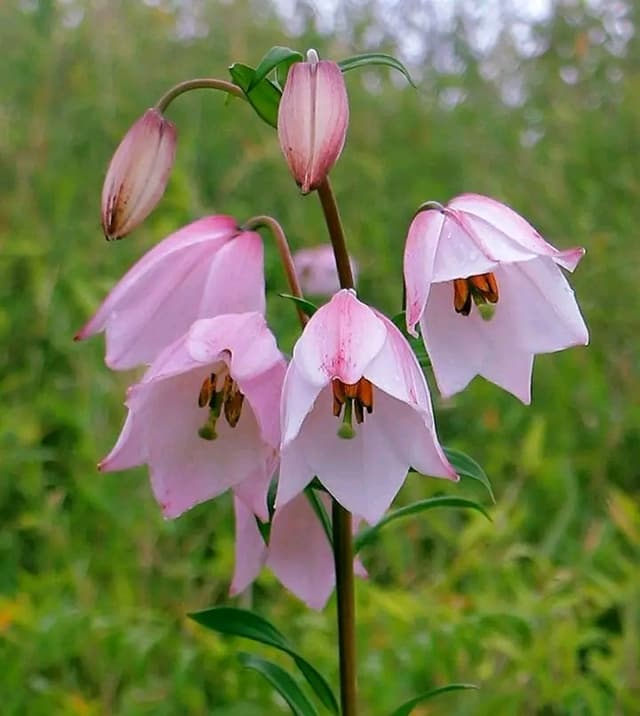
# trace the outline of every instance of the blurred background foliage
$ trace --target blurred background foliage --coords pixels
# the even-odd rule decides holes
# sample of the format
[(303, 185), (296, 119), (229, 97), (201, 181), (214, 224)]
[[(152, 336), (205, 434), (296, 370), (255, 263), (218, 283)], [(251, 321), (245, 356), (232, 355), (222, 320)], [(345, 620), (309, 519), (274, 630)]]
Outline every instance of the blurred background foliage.
[[(78, 346), (71, 339), (124, 270), (158, 239), (203, 213), (272, 214), (283, 223), (295, 248), (326, 240), (317, 201), (300, 197), (281, 159), (275, 135), (242, 104), (205, 91), (183, 97), (169, 110), (181, 133), (176, 166), (164, 201), (143, 227), (125, 241), (106, 245), (99, 231), (99, 197), (106, 163), (126, 128), (172, 84), (192, 76), (224, 76), (231, 61), (256, 63), (269, 45), (314, 46), (331, 59), (375, 49), (396, 53), (417, 76), (418, 91), (384, 68), (347, 75), (352, 111), (346, 152), (332, 174), (353, 253), (361, 265), (361, 296), (393, 314), (401, 307), (401, 247), (413, 211), (420, 202), (473, 190), (510, 203), (558, 247), (587, 246), (587, 255), (572, 281), (591, 330), (592, 346), (536, 359), (533, 405), (528, 408), (480, 379), (455, 400), (436, 402), (442, 442), (466, 450), (484, 465), (498, 493), (490, 524), (479, 515), (445, 510), (393, 527), (363, 555), (371, 577), (358, 585), (360, 681), (364, 715), (384, 715), (405, 698), (450, 681), (475, 682), (481, 691), (447, 695), (415, 710), (416, 715), (568, 715), (637, 714), (640, 700), (640, 510), (638, 505), (640, 438), (637, 290), (640, 127), (639, 3), (563, 0), (553, 3), (355, 0), (346, 3), (249, 0), (4, 0), (0, 7), (0, 376), (2, 407), (0, 414), (0, 692), (2, 714), (140, 715), (213, 714), (232, 716), (287, 713), (256, 674), (239, 670), (234, 654), (237, 644), (206, 632), (185, 618), (185, 612), (225, 601), (233, 563), (233, 524), (228, 498), (200, 506), (175, 522), (162, 521), (143, 469), (101, 477), (94, 465), (113, 443), (123, 418), (123, 390), (132, 377), (108, 372), (100, 338)], [(333, 601), (323, 613), (310, 613), (265, 573), (254, 588), (253, 605), (276, 624), (336, 683)], [(295, 312), (276, 293), (286, 288), (273, 246), (268, 247), (269, 314), (287, 350), (296, 336)], [(470, 485), (452, 486), (411, 477), (399, 498), (401, 502), (446, 491), (487, 499)]]

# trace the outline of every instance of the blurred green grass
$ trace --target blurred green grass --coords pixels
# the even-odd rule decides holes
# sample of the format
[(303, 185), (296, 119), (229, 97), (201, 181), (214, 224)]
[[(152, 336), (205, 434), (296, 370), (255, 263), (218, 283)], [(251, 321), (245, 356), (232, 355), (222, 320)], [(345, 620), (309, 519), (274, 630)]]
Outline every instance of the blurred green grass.
[[(640, 695), (640, 514), (637, 479), (640, 448), (637, 200), (640, 111), (639, 38), (631, 37), (624, 51), (610, 49), (616, 25), (578, 5), (559, 3), (554, 17), (534, 27), (542, 50), (534, 57), (518, 59), (508, 36), (485, 58), (465, 42), (462, 24), (440, 42), (453, 46), (465, 71), (438, 69), (435, 45), (415, 68), (421, 81), (417, 94), (383, 70), (348, 76), (352, 116), (347, 149), (333, 176), (353, 253), (361, 264), (361, 295), (392, 314), (400, 308), (402, 244), (412, 212), (419, 203), (473, 190), (510, 203), (557, 246), (585, 245), (588, 253), (572, 281), (591, 330), (592, 346), (537, 359), (531, 408), (479, 381), (456, 399), (436, 405), (442, 442), (468, 451), (487, 468), (498, 496), (491, 524), (473, 514), (441, 510), (391, 529), (363, 556), (372, 576), (358, 587), (360, 678), (364, 714), (385, 714), (407, 697), (450, 681), (475, 682), (482, 690), (444, 696), (415, 714), (568, 716), (635, 713)], [(274, 135), (242, 105), (205, 92), (184, 97), (170, 109), (180, 133), (177, 164), (164, 202), (140, 230), (127, 240), (106, 246), (99, 232), (99, 199), (104, 169), (123, 132), (170, 84), (191, 76), (219, 75), (232, 60), (255, 62), (269, 45), (317, 46), (324, 55), (340, 58), (363, 48), (372, 26), (381, 37), (381, 49), (394, 50), (391, 36), (354, 3), (349, 31), (330, 37), (317, 33), (302, 3), (303, 34), (288, 37), (275, 13), (262, 4), (211, 2), (196, 7), (208, 34), (177, 38), (175, 28), (185, 11), (181, 4), (11, 1), (0, 6), (0, 282), (0, 451), (3, 467), (0, 493), (0, 692), (3, 714), (219, 714), (229, 716), (287, 713), (254, 673), (238, 671), (234, 643), (206, 633), (185, 618), (185, 612), (225, 601), (233, 563), (233, 523), (227, 498), (200, 506), (175, 522), (164, 522), (153, 502), (144, 470), (102, 476), (94, 468), (118, 435), (127, 376), (109, 373), (103, 364), (101, 339), (74, 345), (72, 337), (125, 269), (159, 238), (204, 212), (226, 212), (241, 219), (269, 212), (282, 222), (296, 248), (325, 240), (317, 201), (300, 198), (284, 167)], [(254, 607), (276, 622), (336, 684), (333, 611), (310, 613), (265, 573), (253, 591)], [(296, 336), (295, 311), (276, 295), (285, 286), (273, 246), (268, 248), (269, 315), (287, 350)], [(411, 478), (399, 498), (405, 501), (447, 491), (487, 499), (473, 488)], [(500, 94), (515, 77), (527, 90), (524, 104), (505, 105)], [(639, 3), (622, 3), (633, 27)], [(578, 72), (575, 84), (561, 79), (567, 67)]]

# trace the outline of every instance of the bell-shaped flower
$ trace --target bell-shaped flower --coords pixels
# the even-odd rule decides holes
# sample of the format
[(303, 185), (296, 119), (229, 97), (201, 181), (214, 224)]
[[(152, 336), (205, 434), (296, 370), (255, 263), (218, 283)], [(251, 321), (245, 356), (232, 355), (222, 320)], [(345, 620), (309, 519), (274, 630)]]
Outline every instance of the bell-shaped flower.
[(438, 442), (427, 385), (417, 360), (404, 336), (390, 320), (359, 301), (351, 290), (342, 290), (312, 316), (295, 346), (284, 383), (281, 408), (282, 437), (280, 474), (276, 504), (277, 510), (298, 495), (315, 475), (345, 508), (371, 522), (377, 521), (389, 506), (404, 481), (409, 466), (424, 474), (457, 479)]
[(182, 228), (156, 245), (135, 264), (112, 290), (96, 313), (75, 337), (79, 340), (106, 331), (106, 364), (113, 369), (122, 370), (152, 361), (162, 349), (186, 332), (195, 320), (220, 314), (253, 311), (263, 313), (265, 308), (265, 294), (262, 238), (256, 232), (240, 230), (232, 217), (219, 215), (202, 218)]
[(345, 142), (349, 116), (348, 98), (342, 73), (338, 65), (331, 61), (319, 60), (315, 50), (309, 50), (306, 62), (296, 63), (290, 68), (279, 107), (278, 116), (278, 135), (281, 148), (293, 176), (304, 194), (316, 189), (325, 179), (341, 153)]
[(152, 490), (166, 517), (175, 517), (197, 504), (210, 499), (232, 487), (240, 487), (255, 513), (265, 516), (264, 488), (276, 468), (279, 433), (278, 405), (286, 364), (262, 315), (258, 313), (228, 314), (196, 321), (187, 333), (165, 349), (150, 366), (140, 382), (130, 388), (127, 395), (128, 416), (116, 445), (99, 466), (102, 471), (117, 471), (144, 464), (149, 466)]
[[(294, 265), (303, 293), (316, 296), (330, 296), (337, 292), (340, 288), (333, 249), (329, 243), (299, 250), (293, 255)], [(354, 259), (349, 257), (352, 274), (355, 282), (357, 281), (358, 268)]]
[[(232, 596), (240, 593), (256, 578), (264, 566), (268, 567), (285, 587), (313, 609), (323, 609), (335, 586), (334, 556), (329, 537), (305, 494), (302, 493), (275, 511), (266, 542), (255, 516), (242, 499), (236, 497), (234, 501), (236, 525), (236, 566), (230, 592)], [(330, 500), (326, 494), (318, 497), (324, 507), (330, 525)], [(362, 578), (368, 574), (357, 558), (353, 561), (355, 573)], [(354, 530), (358, 528), (357, 518), (354, 522)]]
[(573, 271), (584, 254), (582, 247), (559, 251), (545, 241), (535, 229), (510, 208), (490, 198), (473, 194), (465, 194), (454, 198), (445, 208), (435, 203), (416, 215), (409, 230), (404, 255), (407, 327), (413, 333), (418, 321), (440, 392), (447, 397), (463, 389), (475, 375), (480, 375), (509, 391), (525, 403), (530, 403), (532, 365), (535, 354), (552, 352), (588, 343), (588, 332), (573, 292), (559, 267)]
[(175, 126), (156, 108), (150, 108), (130, 128), (113, 155), (106, 175), (102, 193), (102, 226), (107, 240), (122, 238), (142, 222), (153, 210), (164, 193), (173, 164), (176, 150), (177, 134)]

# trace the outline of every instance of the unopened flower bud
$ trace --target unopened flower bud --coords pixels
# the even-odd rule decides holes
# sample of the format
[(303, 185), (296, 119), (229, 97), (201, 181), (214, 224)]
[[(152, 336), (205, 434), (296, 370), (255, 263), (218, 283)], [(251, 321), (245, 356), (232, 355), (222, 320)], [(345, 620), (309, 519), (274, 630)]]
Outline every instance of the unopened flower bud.
[(155, 108), (150, 108), (133, 124), (116, 150), (109, 165), (102, 192), (102, 225), (107, 240), (122, 238), (143, 221), (152, 211), (164, 193), (174, 160), (177, 136), (176, 127)]
[(320, 61), (314, 49), (308, 52), (308, 61), (294, 64), (290, 69), (279, 107), (278, 120), (278, 134), (281, 147), (292, 174), (304, 194), (316, 189), (323, 182), (340, 155), (345, 142), (349, 113), (347, 93), (341, 70), (336, 63), (329, 61)]

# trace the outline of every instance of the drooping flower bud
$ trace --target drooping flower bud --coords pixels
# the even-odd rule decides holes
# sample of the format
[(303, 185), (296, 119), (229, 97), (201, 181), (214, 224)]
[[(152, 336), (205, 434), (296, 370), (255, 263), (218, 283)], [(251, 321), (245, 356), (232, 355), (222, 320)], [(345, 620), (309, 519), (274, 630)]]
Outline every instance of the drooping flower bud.
[(116, 150), (109, 165), (102, 192), (102, 226), (107, 240), (122, 238), (143, 221), (152, 211), (164, 193), (175, 156), (177, 136), (175, 125), (167, 120), (157, 108), (150, 108), (131, 127)]
[(281, 147), (291, 172), (304, 195), (317, 187), (322, 183), (342, 152), (345, 141), (349, 115), (347, 92), (341, 70), (336, 63), (324, 60), (320, 61), (315, 50), (308, 50), (308, 61), (294, 64), (290, 69), (278, 111), (278, 134)]

